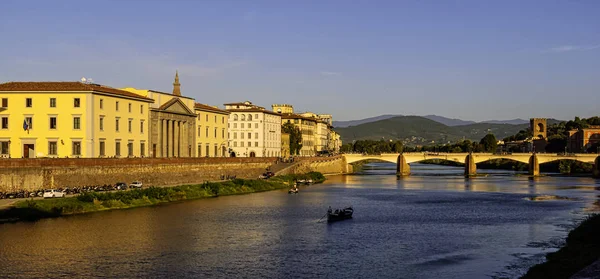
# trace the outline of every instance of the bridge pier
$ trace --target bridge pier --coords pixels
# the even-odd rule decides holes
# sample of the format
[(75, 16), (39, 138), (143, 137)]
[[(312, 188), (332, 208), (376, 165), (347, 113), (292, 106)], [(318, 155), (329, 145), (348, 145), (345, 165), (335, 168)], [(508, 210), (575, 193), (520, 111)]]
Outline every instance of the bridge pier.
[(474, 158), (472, 154), (468, 154), (465, 159), (465, 169), (464, 173), (465, 177), (475, 176), (476, 174), (476, 166)]
[(397, 171), (396, 173), (397, 177), (405, 177), (410, 175), (410, 167), (405, 158), (403, 154), (400, 154), (397, 159)]
[(529, 175), (534, 176), (540, 176), (539, 161), (536, 154), (535, 153), (530, 157), (529, 162)]
[(597, 156), (594, 162), (593, 169), (593, 176), (596, 178), (600, 178), (600, 156)]

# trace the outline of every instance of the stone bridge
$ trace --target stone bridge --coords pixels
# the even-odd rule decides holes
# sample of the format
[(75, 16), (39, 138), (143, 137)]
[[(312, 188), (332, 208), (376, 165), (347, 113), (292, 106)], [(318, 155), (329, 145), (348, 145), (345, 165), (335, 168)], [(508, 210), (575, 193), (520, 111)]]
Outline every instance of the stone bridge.
[(594, 177), (600, 177), (600, 157), (596, 154), (557, 154), (535, 153), (510, 153), (505, 154), (485, 153), (446, 153), (417, 152), (413, 153), (397, 153), (374, 155), (350, 154), (342, 154), (348, 164), (364, 160), (379, 160), (393, 163), (397, 163), (397, 176), (406, 176), (410, 175), (410, 163), (433, 159), (451, 161), (465, 164), (465, 176), (471, 176), (476, 174), (476, 164), (482, 162), (498, 159), (506, 159), (529, 164), (529, 174), (535, 176), (539, 176), (539, 164), (560, 160), (572, 160), (594, 164), (593, 173)]

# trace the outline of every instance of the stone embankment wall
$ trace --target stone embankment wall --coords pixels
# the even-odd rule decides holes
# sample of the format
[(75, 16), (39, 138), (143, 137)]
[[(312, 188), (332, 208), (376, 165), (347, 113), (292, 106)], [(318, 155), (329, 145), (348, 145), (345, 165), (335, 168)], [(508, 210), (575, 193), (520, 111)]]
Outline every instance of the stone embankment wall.
[(349, 173), (352, 172), (352, 166), (346, 163), (345, 157), (341, 156), (335, 156), (331, 157), (300, 157), (296, 158), (296, 163), (288, 168), (280, 171), (276, 174), (300, 174), (309, 172), (314, 171), (320, 172), (326, 175)]
[(222, 175), (234, 175), (240, 178), (256, 178), (275, 162), (275, 158), (132, 158), (114, 159), (108, 158), (98, 159), (84, 158), (78, 159), (70, 158), (51, 159), (12, 159), (0, 160), (0, 192), (13, 192), (21, 190), (34, 190), (52, 188), (93, 185), (114, 184), (118, 182), (130, 183), (134, 181), (141, 181), (146, 186), (156, 186), (190, 184), (201, 183), (205, 181), (219, 180)]

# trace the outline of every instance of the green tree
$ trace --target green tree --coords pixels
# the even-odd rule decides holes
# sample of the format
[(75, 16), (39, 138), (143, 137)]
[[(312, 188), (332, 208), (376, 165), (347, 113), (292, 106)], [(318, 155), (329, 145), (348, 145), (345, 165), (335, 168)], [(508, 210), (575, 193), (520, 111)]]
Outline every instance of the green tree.
[(488, 152), (495, 152), (497, 147), (497, 142), (496, 138), (493, 134), (489, 133), (480, 140), (480, 144), (483, 151)]
[(299, 128), (293, 124), (288, 122), (283, 125), (282, 126), (282, 130), (284, 133), (288, 133), (290, 136), (290, 154), (293, 155), (298, 155), (300, 150), (302, 147), (302, 134)]

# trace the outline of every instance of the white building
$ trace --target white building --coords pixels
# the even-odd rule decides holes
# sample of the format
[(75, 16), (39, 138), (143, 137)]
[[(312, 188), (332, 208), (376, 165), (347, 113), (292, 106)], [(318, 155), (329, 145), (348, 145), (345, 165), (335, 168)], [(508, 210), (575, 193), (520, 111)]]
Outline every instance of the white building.
[(281, 116), (260, 106), (254, 105), (251, 102), (247, 101), (242, 103), (233, 103), (225, 104), (226, 111), (230, 112), (228, 123), (228, 130), (229, 146), (232, 152), (231, 157), (281, 157)]

